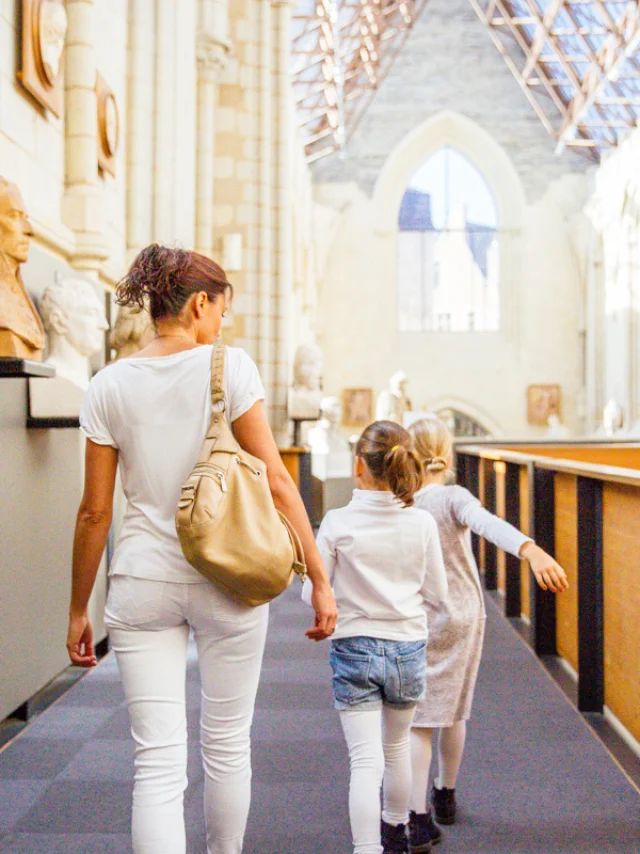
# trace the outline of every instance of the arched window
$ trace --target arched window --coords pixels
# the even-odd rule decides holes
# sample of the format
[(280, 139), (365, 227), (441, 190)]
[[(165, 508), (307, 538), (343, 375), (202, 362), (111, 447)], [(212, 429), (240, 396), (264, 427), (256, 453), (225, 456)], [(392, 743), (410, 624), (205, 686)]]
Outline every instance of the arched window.
[(494, 198), (481, 173), (459, 152), (448, 146), (440, 149), (426, 160), (411, 178), (400, 207), (398, 243), (398, 325), (400, 331), (439, 331), (443, 332), (498, 331), (500, 323), (499, 262), (499, 222)]

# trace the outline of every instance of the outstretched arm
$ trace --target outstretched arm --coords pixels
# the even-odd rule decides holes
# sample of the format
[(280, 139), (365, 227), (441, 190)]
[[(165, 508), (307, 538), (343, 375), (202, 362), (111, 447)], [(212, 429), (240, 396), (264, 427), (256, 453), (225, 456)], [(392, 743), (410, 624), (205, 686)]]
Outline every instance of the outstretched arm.
[(305, 633), (311, 640), (322, 640), (332, 634), (337, 620), (337, 614), (333, 592), (316, 545), (310, 523), (299, 492), (283, 463), (261, 404), (259, 400), (249, 410), (234, 421), (232, 425), (233, 432), (242, 449), (265, 462), (269, 484), (275, 505), (289, 520), (300, 537), (304, 552), (308, 575), (313, 585), (313, 605), (315, 612), (315, 625)]
[(557, 593), (568, 589), (568, 582), (565, 571), (554, 559), (535, 544), (533, 540), (525, 535), (516, 528), (488, 511), (466, 490), (460, 490), (453, 506), (456, 517), (460, 523), (503, 550), (519, 558), (528, 560), (536, 581), (542, 589)]

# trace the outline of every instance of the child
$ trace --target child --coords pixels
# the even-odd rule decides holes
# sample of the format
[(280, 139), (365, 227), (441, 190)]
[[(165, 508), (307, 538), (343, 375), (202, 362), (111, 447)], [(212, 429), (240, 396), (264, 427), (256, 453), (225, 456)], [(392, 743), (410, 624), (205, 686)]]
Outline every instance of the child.
[(430, 796), (438, 824), (453, 824), (456, 816), (455, 786), (464, 748), (467, 720), (470, 716), (474, 690), (481, 656), (486, 615), (480, 579), (471, 548), (470, 530), (511, 554), (528, 559), (537, 582), (543, 588), (557, 593), (568, 588), (565, 571), (529, 538), (507, 523), (485, 510), (474, 496), (461, 486), (446, 486), (452, 459), (452, 437), (444, 424), (435, 416), (429, 416), (414, 423), (410, 428), (415, 450), (423, 465), (424, 475), (423, 487), (416, 493), (415, 504), (432, 515), (437, 523), (445, 559), (449, 589), (446, 603), (435, 609), (427, 603), (429, 632), (427, 651), (427, 672), (428, 692), (417, 708), (411, 734), (412, 773), (410, 852), (417, 854), (429, 851), (432, 844), (440, 840), (441, 832), (433, 823), (427, 803), (427, 789), (432, 753), (432, 731), (438, 729), (438, 774)]
[[(330, 657), (333, 673), (334, 706), (338, 710), (349, 752), (351, 772), (349, 806), (354, 854), (401, 854), (408, 851), (406, 831), (411, 783), (410, 730), (415, 708), (425, 689), (427, 621), (426, 600), (438, 604), (447, 594), (447, 583), (436, 525), (431, 515), (412, 507), (414, 494), (421, 484), (423, 474), (408, 432), (395, 422), (381, 421), (368, 426), (357, 443), (354, 470), (357, 486), (349, 506), (328, 512), (318, 533), (318, 546), (333, 584), (339, 615)], [(384, 774), (385, 801), (381, 832), (380, 789)], [(310, 602), (311, 584), (306, 582), (302, 599)]]

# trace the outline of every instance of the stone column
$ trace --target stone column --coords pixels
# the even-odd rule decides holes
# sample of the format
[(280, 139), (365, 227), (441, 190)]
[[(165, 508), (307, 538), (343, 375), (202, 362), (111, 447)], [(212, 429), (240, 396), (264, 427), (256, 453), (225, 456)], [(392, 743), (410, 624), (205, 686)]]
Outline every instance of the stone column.
[(129, 12), (128, 99), (127, 108), (127, 247), (131, 257), (152, 241), (153, 200), (153, 173), (151, 167), (154, 149), (153, 134), (155, 40), (155, 0), (131, 0)]
[(65, 192), (62, 205), (62, 221), (74, 232), (76, 240), (75, 252), (70, 260), (73, 267), (96, 277), (108, 254), (105, 247), (102, 196), (98, 181), (96, 68), (94, 44), (94, 0), (68, 0), (66, 5), (68, 20), (65, 63)]
[(198, 251), (208, 256), (213, 255), (214, 243), (214, 178), (216, 85), (218, 74), (226, 63), (229, 50), (228, 25), (228, 8), (226, 0), (200, 0), (199, 13), (199, 27), (197, 45), (198, 81), (197, 104), (197, 169), (196, 200), (196, 246)]
[(273, 427), (283, 440), (287, 430), (287, 392), (290, 381), (291, 354), (290, 347), (291, 306), (293, 282), (292, 259), (292, 157), (291, 148), (293, 140), (292, 91), (290, 76), (290, 46), (291, 0), (273, 0), (275, 43), (275, 77), (277, 88), (277, 124), (275, 144), (275, 206), (277, 224), (275, 263), (276, 268), (274, 296), (276, 344), (275, 391), (274, 401), (275, 407)]
[(272, 16), (271, 0), (264, 0), (260, 5), (260, 65), (259, 88), (259, 208), (257, 313), (258, 320), (257, 339), (257, 364), (268, 394), (269, 410), (274, 404), (274, 339), (272, 294), (273, 246), (272, 236), (273, 220), (272, 200), (273, 126), (273, 99)]

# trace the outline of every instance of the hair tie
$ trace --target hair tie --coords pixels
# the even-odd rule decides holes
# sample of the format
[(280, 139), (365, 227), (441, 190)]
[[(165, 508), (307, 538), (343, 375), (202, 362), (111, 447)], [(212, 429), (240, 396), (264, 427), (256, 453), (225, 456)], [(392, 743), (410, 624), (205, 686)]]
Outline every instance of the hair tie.
[(396, 444), (390, 450), (390, 452), (393, 452), (403, 446)]

